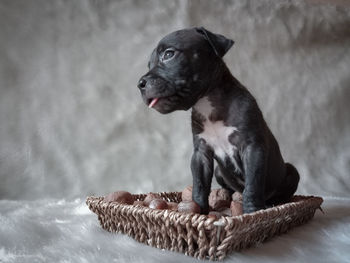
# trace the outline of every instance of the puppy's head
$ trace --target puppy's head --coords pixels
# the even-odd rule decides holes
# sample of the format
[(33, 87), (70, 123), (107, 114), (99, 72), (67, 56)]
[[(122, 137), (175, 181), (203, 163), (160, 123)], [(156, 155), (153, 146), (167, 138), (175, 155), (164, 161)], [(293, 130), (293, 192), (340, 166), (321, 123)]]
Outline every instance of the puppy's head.
[(221, 35), (213, 33), (201, 27), (176, 31), (164, 37), (153, 51), (148, 66), (149, 70), (139, 81), (138, 86), (145, 104), (153, 107), (158, 111), (163, 114), (178, 110), (187, 110), (194, 105), (200, 96), (204, 94), (211, 80), (216, 74), (218, 65), (222, 62), (222, 58), (235, 42)]

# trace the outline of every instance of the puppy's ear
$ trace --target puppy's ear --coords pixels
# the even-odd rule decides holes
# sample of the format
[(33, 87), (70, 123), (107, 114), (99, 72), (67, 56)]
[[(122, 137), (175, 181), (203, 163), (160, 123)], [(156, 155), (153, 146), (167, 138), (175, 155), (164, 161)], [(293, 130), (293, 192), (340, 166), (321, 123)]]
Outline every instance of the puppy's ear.
[(212, 47), (214, 51), (219, 57), (223, 57), (227, 52), (233, 45), (234, 41), (225, 37), (224, 36), (219, 34), (215, 34), (207, 30), (203, 27), (195, 27), (196, 31), (204, 36), (209, 43)]

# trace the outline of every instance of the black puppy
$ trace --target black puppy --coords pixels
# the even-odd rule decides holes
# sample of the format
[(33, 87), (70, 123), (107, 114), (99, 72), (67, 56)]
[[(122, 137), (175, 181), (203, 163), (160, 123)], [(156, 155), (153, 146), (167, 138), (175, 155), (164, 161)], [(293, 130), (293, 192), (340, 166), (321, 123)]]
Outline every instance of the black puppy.
[[(192, 28), (177, 31), (165, 36), (159, 43), (152, 53), (148, 66), (149, 72), (140, 79), (138, 85), (145, 103), (151, 107), (164, 114), (177, 110), (187, 110), (192, 107), (192, 126), (194, 150), (191, 162), (191, 167), (193, 178), (193, 200), (201, 206), (201, 213), (208, 213), (208, 196), (210, 192), (212, 178), (214, 173), (217, 181), (223, 188), (228, 189), (232, 193), (236, 191), (243, 193), (243, 209), (245, 213), (253, 212), (269, 206), (287, 202), (296, 191), (299, 180), (299, 174), (293, 165), (284, 162), (277, 142), (267, 125), (255, 99), (241, 83), (233, 77), (222, 59), (226, 52), (230, 49), (234, 42), (221, 35), (212, 33), (204, 28)], [(217, 164), (214, 172), (214, 158)]]

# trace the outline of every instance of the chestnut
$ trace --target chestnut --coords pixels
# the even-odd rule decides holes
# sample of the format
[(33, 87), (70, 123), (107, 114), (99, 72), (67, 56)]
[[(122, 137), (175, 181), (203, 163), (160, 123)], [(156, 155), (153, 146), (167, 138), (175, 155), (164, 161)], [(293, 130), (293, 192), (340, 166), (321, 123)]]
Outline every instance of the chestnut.
[(144, 205), (149, 206), (150, 202), (155, 199), (161, 199), (160, 195), (159, 195), (155, 193), (151, 193), (147, 194), (147, 195), (143, 201), (144, 203)]
[(243, 213), (243, 207), (241, 202), (237, 201), (233, 201), (231, 202), (230, 211), (231, 209), (232, 216), (236, 216), (244, 214)]
[(234, 192), (231, 197), (232, 201), (237, 201), (242, 202), (243, 200), (242, 194), (238, 192)]
[(219, 211), (222, 216), (232, 216), (232, 213), (230, 207), (222, 209)]
[(214, 211), (210, 211), (208, 215), (208, 217), (216, 219), (220, 219), (222, 215), (220, 212)]
[(177, 211), (178, 205), (178, 203), (174, 202), (167, 202), (168, 209), (175, 211)]
[(178, 204), (178, 211), (181, 212), (185, 212), (200, 213), (200, 207), (196, 202), (192, 201), (183, 201)]
[(162, 209), (160, 210), (166, 209), (168, 208), (167, 203), (167, 202), (161, 199), (154, 199), (150, 202), (149, 206), (150, 208), (155, 209)]
[(210, 193), (208, 201), (209, 201), (209, 206), (211, 210), (218, 210), (225, 207), (230, 207), (231, 197), (229, 191), (225, 189), (213, 189)]
[(144, 202), (142, 201), (134, 201), (133, 205), (134, 205), (137, 206), (135, 205), (144, 206)]
[(116, 192), (111, 193), (104, 197), (104, 201), (109, 202), (117, 202), (123, 204), (133, 204), (134, 199), (130, 192), (124, 191), (118, 191)]
[(192, 193), (193, 187), (191, 186), (187, 186), (182, 192), (182, 201), (192, 201)]

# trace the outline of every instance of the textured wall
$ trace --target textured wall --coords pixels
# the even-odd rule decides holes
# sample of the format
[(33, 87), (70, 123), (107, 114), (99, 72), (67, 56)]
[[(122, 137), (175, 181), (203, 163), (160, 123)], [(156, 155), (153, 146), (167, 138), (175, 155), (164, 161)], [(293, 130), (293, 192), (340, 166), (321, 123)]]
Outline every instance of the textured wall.
[(67, 197), (84, 196), (91, 193), (102, 194), (118, 189), (140, 192), (178, 190), (191, 183), (189, 164), (192, 150), (190, 131), (189, 112), (177, 112), (170, 115), (161, 115), (143, 105), (136, 86), (139, 77), (146, 72), (146, 64), (151, 51), (161, 37), (174, 30), (190, 26), (202, 26), (235, 39), (235, 45), (225, 58), (232, 72), (256, 97), (270, 127), (278, 140), (285, 159), (295, 164), (302, 176), (299, 193), (349, 196), (350, 146), (349, 102), (350, 96), (350, 7), (345, 5), (329, 5), (317, 2), (285, 1), (197, 1), (128, 0), (122, 1), (34, 1), (0, 1), (0, 199), (33, 199), (45, 197)]

